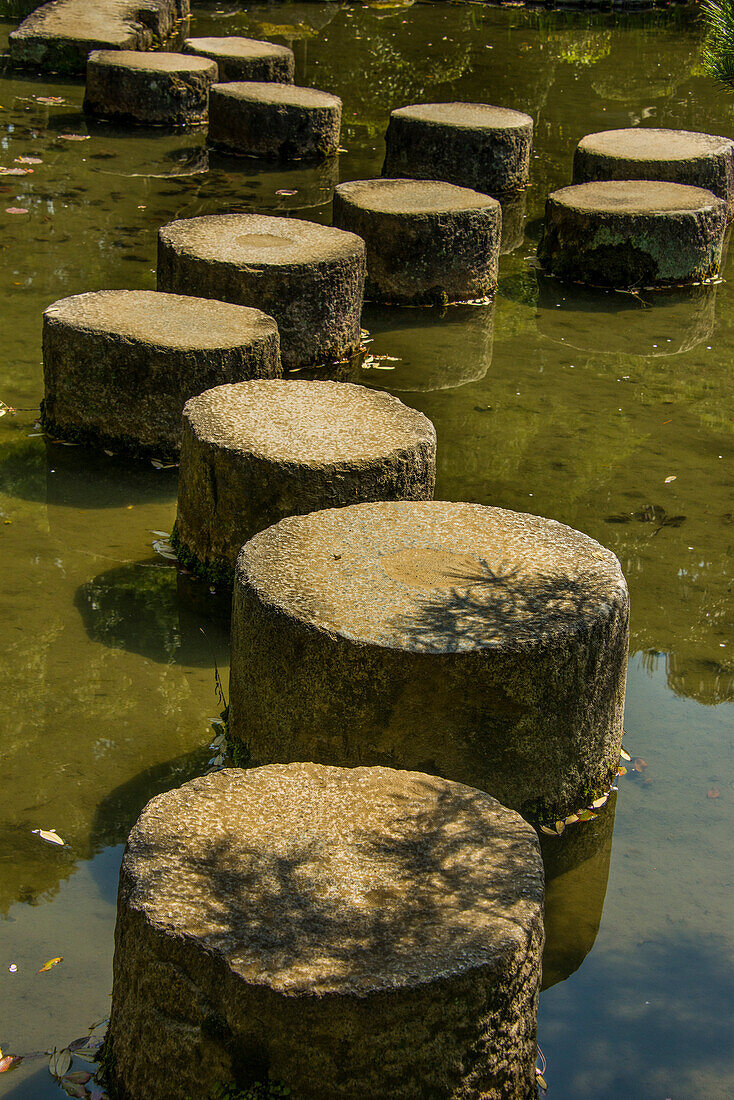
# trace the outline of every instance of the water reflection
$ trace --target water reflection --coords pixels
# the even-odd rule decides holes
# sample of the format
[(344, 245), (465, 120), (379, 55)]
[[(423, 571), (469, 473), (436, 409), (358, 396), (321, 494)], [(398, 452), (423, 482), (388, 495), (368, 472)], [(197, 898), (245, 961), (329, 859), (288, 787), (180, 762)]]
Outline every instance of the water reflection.
[(501, 200), (502, 214), (502, 229), (500, 254), (508, 254), (523, 244), (525, 233), (525, 227), (527, 204), (527, 193), (522, 191), (519, 195)]

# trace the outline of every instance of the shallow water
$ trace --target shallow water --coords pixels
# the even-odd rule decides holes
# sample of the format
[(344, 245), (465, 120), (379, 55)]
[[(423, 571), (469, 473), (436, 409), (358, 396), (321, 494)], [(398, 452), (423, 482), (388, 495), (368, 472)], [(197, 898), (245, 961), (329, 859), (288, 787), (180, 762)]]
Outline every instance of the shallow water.
[[(569, 181), (574, 144), (587, 131), (641, 124), (734, 133), (734, 100), (702, 75), (695, 14), (685, 7), (641, 15), (572, 15), (443, 3), (399, 7), (290, 4), (241, 8), (225, 1), (196, 7), (192, 33), (270, 35), (295, 47), (298, 81), (336, 92), (345, 100), (344, 152), (337, 163), (285, 171), (207, 155), (201, 134), (130, 133), (84, 122), (81, 85), (0, 71), (0, 165), (11, 167), (17, 156), (40, 157), (31, 175), (0, 177), (0, 287), (3, 324), (0, 399), (19, 410), (0, 419), (0, 552), (3, 649), (0, 841), (0, 1045), (7, 1054), (64, 1044), (108, 1012), (117, 869), (125, 836), (145, 800), (206, 766), (209, 718), (217, 712), (213, 664), (227, 668), (227, 629), (195, 611), (209, 599), (207, 589), (181, 590), (173, 568), (153, 552), (154, 531), (170, 531), (175, 511), (175, 473), (47, 442), (32, 427), (42, 393), (40, 314), (48, 303), (67, 294), (108, 287), (154, 287), (155, 228), (171, 218), (234, 210), (292, 213), (328, 222), (334, 182), (380, 174), (388, 110), (414, 100), (483, 100), (529, 111), (537, 124), (531, 183), (525, 203), (506, 213), (506, 247), (495, 305), (446, 311), (366, 309), (372, 355), (390, 355), (362, 370), (364, 382), (393, 390), (432, 418), (440, 440), (437, 496), (496, 504), (551, 516), (586, 531), (618, 553), (630, 584), (633, 610), (625, 746), (648, 766), (622, 778), (616, 802), (587, 831), (557, 845), (548, 895), (548, 953), (538, 1029), (552, 1095), (560, 1097), (723, 1098), (734, 1094), (729, 998), (733, 984), (734, 648), (732, 625), (732, 402), (734, 319), (731, 259), (721, 284), (688, 297), (601, 295), (562, 286), (537, 274), (534, 254), (546, 192)], [(0, 1077), (0, 1095), (26, 1100), (59, 1095), (41, 1060)], [(44, 845), (30, 830), (54, 827), (66, 840), (64, 849)], [(34, 971), (58, 954), (65, 961), (45, 975)]]

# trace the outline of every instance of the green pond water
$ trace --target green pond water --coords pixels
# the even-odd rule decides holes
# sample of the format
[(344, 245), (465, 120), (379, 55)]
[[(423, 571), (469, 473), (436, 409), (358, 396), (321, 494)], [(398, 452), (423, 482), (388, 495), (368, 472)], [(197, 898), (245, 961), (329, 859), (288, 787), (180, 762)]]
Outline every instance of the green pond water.
[[(298, 82), (336, 92), (344, 99), (343, 153), (335, 165), (282, 170), (206, 155), (203, 133), (128, 132), (83, 120), (81, 84), (0, 70), (0, 166), (13, 167), (18, 156), (41, 158), (28, 176), (0, 176), (1, 400), (19, 411), (0, 419), (1, 718), (0, 777), (0, 1047), (14, 1054), (64, 1045), (109, 1011), (117, 871), (126, 834), (147, 799), (204, 769), (215, 702), (214, 667), (227, 668), (227, 628), (207, 615), (208, 588), (191, 589), (153, 549), (154, 532), (172, 530), (177, 474), (46, 441), (33, 427), (42, 393), (41, 312), (53, 299), (97, 288), (154, 287), (156, 227), (173, 218), (236, 210), (289, 214), (329, 222), (332, 184), (380, 174), (389, 109), (419, 100), (478, 100), (527, 110), (537, 126), (530, 190), (506, 215), (506, 247), (495, 304), (433, 312), (366, 308), (372, 354), (393, 356), (362, 369), (364, 382), (394, 391), (434, 420), (439, 442), (437, 497), (500, 505), (550, 516), (581, 529), (616, 551), (629, 581), (633, 606), (625, 747), (646, 764), (621, 778), (615, 802), (592, 824), (555, 843), (549, 856), (548, 945), (538, 1030), (552, 1096), (563, 1098), (722, 1098), (734, 1095), (731, 1000), (734, 983), (734, 871), (730, 851), (734, 819), (732, 385), (734, 373), (734, 260), (719, 284), (688, 296), (602, 295), (562, 286), (538, 274), (534, 257), (546, 193), (569, 181), (573, 149), (583, 133), (621, 126), (654, 124), (734, 135), (734, 99), (703, 75), (695, 8), (633, 15), (555, 13), (442, 3), (398, 7), (322, 4), (245, 6), (226, 1), (195, 8), (192, 33), (272, 37), (296, 49)], [(0, 1095), (25, 1100), (60, 1096), (42, 1061), (28, 1061), (0, 1079)], [(32, 833), (54, 827), (67, 843), (53, 848)], [(56, 955), (64, 961), (44, 975), (37, 968)], [(0, 49), (13, 24), (0, 24)]]

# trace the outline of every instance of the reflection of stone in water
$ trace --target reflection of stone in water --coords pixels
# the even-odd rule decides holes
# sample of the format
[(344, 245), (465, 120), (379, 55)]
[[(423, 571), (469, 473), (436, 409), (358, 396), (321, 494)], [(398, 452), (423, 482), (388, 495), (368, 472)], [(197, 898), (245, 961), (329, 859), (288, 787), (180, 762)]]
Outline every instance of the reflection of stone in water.
[(653, 358), (678, 354), (689, 350), (712, 335), (715, 319), (715, 287), (710, 286), (688, 291), (678, 290), (642, 291), (639, 297), (634, 293), (607, 291), (567, 284), (539, 274), (538, 330), (545, 337), (573, 349), (594, 354), (622, 353)]
[(600, 925), (608, 880), (616, 805), (616, 792), (612, 794), (596, 820), (569, 826), (560, 837), (540, 836), (546, 879), (545, 924), (546, 939), (543, 960), (543, 975), (542, 988), (546, 989), (566, 979), (577, 970), (593, 947)]
[(376, 361), (375, 367), (395, 368), (390, 370), (365, 369), (361, 381), (374, 385), (382, 385), (398, 392), (420, 392), (455, 388), (483, 378), (492, 362), (494, 319), (494, 301), (480, 306), (451, 306), (443, 310), (431, 308), (401, 308), (371, 304), (365, 306), (361, 323), (369, 330), (372, 341), (368, 346), (368, 356), (390, 356), (396, 360)]
[(734, 667), (717, 660), (694, 655), (682, 655), (675, 652), (666, 654), (667, 684), (676, 695), (695, 699), (699, 704), (712, 706), (726, 702), (734, 702)]
[(500, 249), (500, 254), (507, 254), (521, 246), (524, 240), (527, 200), (527, 192), (523, 190), (520, 194), (508, 198), (500, 199), (502, 210), (502, 229)]
[[(155, 469), (149, 460), (138, 461), (93, 450), (81, 445), (77, 446), (47, 440), (45, 460), (46, 480), (44, 497), (50, 504), (70, 509), (68, 526), (70, 535), (75, 531), (78, 539), (80, 534), (78, 509), (86, 512), (93, 509), (117, 509), (157, 502), (175, 501), (176, 491), (177, 467)], [(106, 536), (109, 541), (109, 529)]]
[(77, 591), (74, 601), (90, 639), (111, 648), (137, 653), (153, 661), (207, 667), (212, 663), (212, 644), (216, 642), (217, 650), (226, 652), (226, 639), (217, 637), (218, 631), (206, 623), (206, 636), (202, 633), (200, 617), (190, 606), (178, 604), (177, 569), (155, 562), (141, 562), (112, 569), (81, 585)]
[(95, 139), (96, 149), (87, 159), (92, 172), (113, 176), (163, 178), (194, 175), (207, 172), (209, 166), (209, 157), (204, 138), (201, 132), (167, 134), (159, 129), (149, 129), (143, 128), (132, 133), (113, 127), (108, 123), (89, 120), (88, 126)]
[(307, 166), (286, 166), (251, 157), (226, 155), (211, 149), (208, 162), (212, 173), (210, 190), (214, 198), (220, 193), (231, 205), (233, 193), (237, 198), (237, 210), (274, 214), (324, 205), (332, 200), (334, 188), (339, 182), (338, 157), (331, 157)]

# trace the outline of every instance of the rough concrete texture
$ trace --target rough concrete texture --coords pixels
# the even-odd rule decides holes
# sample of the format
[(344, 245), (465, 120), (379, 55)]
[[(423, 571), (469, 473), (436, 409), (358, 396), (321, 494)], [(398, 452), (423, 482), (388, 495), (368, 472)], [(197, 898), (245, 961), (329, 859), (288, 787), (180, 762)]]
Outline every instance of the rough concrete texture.
[(530, 116), (513, 110), (485, 104), (453, 103), (411, 105), (392, 111), (386, 137), (386, 154), (382, 176), (442, 180), (497, 197), (522, 190), (527, 185), (533, 136), (533, 121)]
[(427, 1096), (467, 1100), (528, 1100), (535, 1096), (536, 1018), (542, 931), (543, 873), (536, 837), (520, 817), (480, 791), (424, 775), (381, 768), (343, 769), (300, 763), (241, 771), (232, 769), (195, 780), (150, 801), (130, 834), (120, 873), (112, 1008), (107, 1053), (117, 1100), (206, 1098), (218, 1082), (233, 1081), (241, 1087), (267, 1077), (285, 1083), (300, 1100), (422, 1100)]
[(305, 159), (321, 159), (338, 153), (341, 124), (342, 102), (338, 97), (317, 90), (276, 83), (237, 82), (217, 85), (211, 96), (208, 138), (213, 145), (244, 155), (279, 161), (291, 161)]
[(343, 183), (334, 192), (333, 221), (336, 226), (355, 233), (365, 241), (367, 256), (367, 277), (365, 291), (368, 298), (402, 304), (457, 302), (485, 297), (496, 287), (501, 235), (501, 207), (496, 200), (468, 189), (437, 181), (377, 179)]
[(538, 257), (542, 265), (554, 275), (570, 281), (619, 288), (686, 285), (711, 278), (719, 272), (727, 218), (727, 204), (707, 190), (666, 182), (628, 180), (595, 182), (565, 187), (549, 195), (546, 204), (544, 233), (538, 246)]
[(210, 58), (218, 64), (219, 82), (236, 81), (254, 81), (293, 84), (295, 69), (295, 58), (292, 49), (274, 43), (242, 37), (233, 36), (229, 37), (206, 37), (185, 39), (182, 52)]
[(227, 214), (176, 221), (160, 228), (158, 240), (158, 289), (258, 307), (275, 318), (279, 328), (283, 366), (289, 370), (344, 358), (360, 344), (360, 324), (366, 263), (364, 242), (355, 235), (306, 221), (251, 214)]
[(256, 310), (201, 299), (152, 292), (122, 290), (82, 294), (57, 301), (46, 309), (43, 320), (44, 392), (44, 422), (55, 437), (93, 443), (136, 454), (177, 455), (180, 447), (182, 410), (187, 399), (218, 384), (281, 375), (277, 327), (273, 319)]
[(544, 818), (564, 816), (586, 804), (589, 794), (609, 787), (619, 762), (628, 636), (628, 592), (617, 558), (597, 542), (562, 524), (539, 517), (471, 504), (438, 502), (395, 502), (357, 505), (287, 519), (253, 537), (238, 557), (233, 604), (229, 727), (234, 740), (249, 748), (256, 762), (306, 759), (347, 765), (384, 764), (433, 772), (482, 788), (525, 815)]
[(201, 123), (207, 119), (209, 90), (217, 78), (217, 64), (209, 59), (181, 54), (157, 52), (146, 54), (130, 51), (105, 51), (93, 52), (88, 59), (84, 110), (90, 114), (133, 123), (183, 125)]
[(10, 36), (10, 53), (14, 63), (47, 71), (57, 71), (79, 75), (85, 73), (89, 53), (95, 50), (149, 50), (156, 40), (164, 41), (172, 35), (179, 21), (189, 14), (189, 0), (94, 0), (53, 0), (31, 13)]
[(673, 182), (707, 189), (731, 205), (734, 200), (734, 141), (725, 137), (681, 130), (639, 127), (599, 132), (585, 136), (579, 143), (574, 155), (573, 178), (576, 184), (599, 180), (641, 179)]
[(237, 553), (256, 532), (287, 516), (367, 501), (394, 499), (431, 500), (435, 482), (436, 435), (430, 420), (392, 395), (343, 382), (317, 381), (255, 381), (218, 387), (188, 401), (184, 411), (176, 529), (177, 544), (211, 579), (232, 581)]

